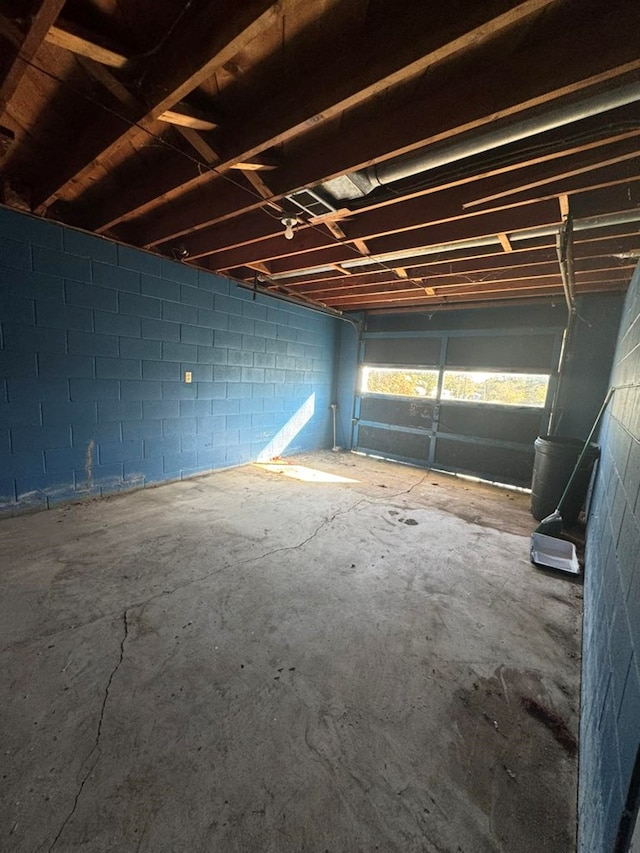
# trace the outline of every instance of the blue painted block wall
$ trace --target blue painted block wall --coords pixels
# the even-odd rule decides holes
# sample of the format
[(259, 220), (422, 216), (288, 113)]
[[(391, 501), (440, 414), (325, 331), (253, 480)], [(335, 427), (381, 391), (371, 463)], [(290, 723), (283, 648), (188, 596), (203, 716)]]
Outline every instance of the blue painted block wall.
[[(337, 319), (244, 289), (225, 278), (43, 220), (0, 207), (0, 513), (43, 508), (59, 502), (167, 481), (256, 459), (266, 448), (282, 454), (331, 446), (331, 400)], [(185, 371), (192, 371), (193, 383), (183, 382)]]
[(579, 853), (612, 853), (624, 809), (633, 804), (630, 786), (640, 744), (640, 266), (635, 272), (624, 307), (611, 381), (612, 385), (625, 387), (615, 392), (600, 433), (601, 457), (587, 531), (585, 580), (579, 797)]

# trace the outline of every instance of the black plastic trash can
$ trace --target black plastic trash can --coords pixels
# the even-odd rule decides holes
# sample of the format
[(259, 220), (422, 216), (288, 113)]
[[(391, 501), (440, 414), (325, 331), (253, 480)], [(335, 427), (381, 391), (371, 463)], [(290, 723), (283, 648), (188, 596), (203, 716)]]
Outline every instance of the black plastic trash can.
[[(534, 518), (540, 521), (552, 513), (556, 508), (571, 476), (584, 445), (584, 441), (566, 437), (554, 437), (546, 435), (537, 438), (534, 443), (535, 455), (532, 482), (531, 511)], [(576, 522), (585, 500), (593, 466), (599, 454), (599, 446), (592, 442), (588, 448), (562, 509), (562, 519), (568, 525)]]

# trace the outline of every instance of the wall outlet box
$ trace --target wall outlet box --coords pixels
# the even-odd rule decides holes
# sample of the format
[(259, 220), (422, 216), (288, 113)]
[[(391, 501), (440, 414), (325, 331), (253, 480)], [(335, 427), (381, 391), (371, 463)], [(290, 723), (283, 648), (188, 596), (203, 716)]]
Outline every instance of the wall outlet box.
[(192, 372), (190, 371), (185, 371), (184, 375), (184, 379), (185, 383), (191, 383), (192, 381)]

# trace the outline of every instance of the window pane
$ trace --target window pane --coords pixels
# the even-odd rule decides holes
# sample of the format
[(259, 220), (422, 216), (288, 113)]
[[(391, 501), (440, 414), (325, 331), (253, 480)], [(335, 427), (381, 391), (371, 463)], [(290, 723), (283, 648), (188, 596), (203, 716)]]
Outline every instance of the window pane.
[(495, 373), (464, 371), (445, 371), (443, 382), (442, 399), (448, 399), (499, 404), (544, 407), (549, 379), (547, 374), (527, 374)]
[(398, 369), (386, 368), (364, 367), (362, 375), (362, 392), (415, 397), (426, 397), (433, 398), (436, 393), (438, 378), (438, 370), (430, 370)]

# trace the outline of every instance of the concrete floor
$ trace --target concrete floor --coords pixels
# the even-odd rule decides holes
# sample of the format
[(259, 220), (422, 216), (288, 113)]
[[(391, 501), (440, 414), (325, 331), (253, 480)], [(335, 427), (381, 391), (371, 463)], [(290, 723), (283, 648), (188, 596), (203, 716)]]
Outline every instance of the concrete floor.
[[(577, 732), (581, 585), (535, 569), (528, 562), (529, 534), (534, 525), (525, 496), (381, 461), (327, 452), (287, 460), (314, 470), (316, 480), (292, 480), (293, 465), (268, 470), (254, 465), (141, 492), (3, 521), (0, 525), (0, 658), (1, 760), (0, 847), (1, 851), (236, 853), (414, 853), (567, 853), (574, 848), (576, 760), (571, 732)], [(354, 482), (323, 482), (319, 472), (327, 472)]]

